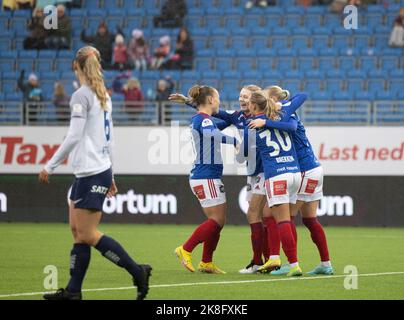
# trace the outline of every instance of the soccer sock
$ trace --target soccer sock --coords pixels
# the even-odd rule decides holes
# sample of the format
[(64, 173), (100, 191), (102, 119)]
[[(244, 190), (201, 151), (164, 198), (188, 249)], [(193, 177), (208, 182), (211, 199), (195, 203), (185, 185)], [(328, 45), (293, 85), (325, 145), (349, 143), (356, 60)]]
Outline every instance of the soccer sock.
[(293, 216), (290, 217), (292, 232), (296, 243), (297, 245), (297, 232), (295, 223), (294, 219), (295, 221), (295, 217)]
[(296, 263), (298, 261), (297, 258), (297, 253), (296, 242), (295, 242), (290, 221), (283, 221), (277, 224), (278, 227), (281, 241), (283, 250), (290, 264)]
[(70, 260), (70, 279), (68, 284), (66, 290), (71, 293), (76, 293), (81, 292), (82, 284), (87, 270), (90, 262), (91, 252), (91, 248), (88, 244), (75, 243), (71, 251)]
[(276, 221), (273, 217), (272, 217), (263, 218), (267, 228), (268, 242), (270, 254), (270, 256), (279, 256), (280, 254), (280, 244), (281, 242), (279, 232)]
[(103, 235), (95, 247), (103, 256), (112, 262), (128, 271), (134, 278), (138, 279), (143, 276), (143, 270), (129, 255), (125, 250), (118, 242), (111, 238), (105, 235)]
[(322, 262), (326, 262), (330, 260), (329, 255), (326, 237), (325, 233), (322, 226), (318, 220), (317, 218), (303, 218), (303, 223), (309, 230), (310, 231), (312, 240), (316, 245), (318, 249), (321, 259)]
[(256, 222), (258, 223), (254, 223), (250, 224), (251, 232), (251, 241), (253, 253), (253, 263), (256, 265), (262, 265), (262, 256), (263, 250), (262, 252), (263, 246), (262, 248), (263, 230), (263, 226), (262, 222)]
[(266, 225), (263, 222), (263, 227), (262, 244), (262, 249), (264, 260), (266, 261), (268, 260), (270, 255), (268, 243), (268, 233)]
[(222, 228), (216, 223), (217, 227), (214, 233), (209, 238), (204, 241), (202, 257), (202, 262), (206, 263), (211, 262), (212, 262), (213, 258), (213, 254), (217, 247), (220, 237), (220, 233)]
[(188, 252), (192, 252), (197, 245), (207, 240), (215, 234), (218, 226), (217, 222), (212, 219), (207, 220), (197, 227), (189, 239), (184, 243), (183, 248)]

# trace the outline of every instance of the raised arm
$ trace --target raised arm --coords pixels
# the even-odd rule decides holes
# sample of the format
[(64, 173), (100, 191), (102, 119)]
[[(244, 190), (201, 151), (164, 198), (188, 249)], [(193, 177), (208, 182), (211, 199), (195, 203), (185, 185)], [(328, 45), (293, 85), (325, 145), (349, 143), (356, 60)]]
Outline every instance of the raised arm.
[(292, 114), (295, 113), (298, 108), (300, 108), (307, 99), (307, 94), (303, 93), (299, 93), (294, 96), (287, 102), (283, 104), (282, 109), (284, 116), (285, 121), (287, 121)]

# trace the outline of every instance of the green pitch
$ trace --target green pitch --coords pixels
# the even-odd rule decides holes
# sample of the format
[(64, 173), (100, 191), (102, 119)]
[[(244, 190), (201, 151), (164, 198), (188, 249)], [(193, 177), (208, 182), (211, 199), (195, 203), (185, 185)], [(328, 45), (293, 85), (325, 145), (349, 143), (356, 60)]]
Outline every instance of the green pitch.
[[(404, 254), (402, 245), (404, 241), (404, 229), (370, 228), (326, 228), (332, 261), (336, 274), (331, 277), (315, 277), (305, 276), (295, 279), (265, 275), (239, 275), (237, 271), (249, 262), (251, 254), (249, 238), (249, 228), (240, 226), (226, 226), (223, 231), (219, 245), (215, 255), (215, 261), (220, 268), (227, 271), (227, 275), (192, 274), (184, 269), (173, 254), (174, 248), (182, 243), (193, 230), (193, 226), (135, 225), (102, 225), (101, 230), (119, 241), (138, 262), (150, 263), (154, 269), (148, 299), (400, 299), (404, 299)], [(57, 266), (59, 286), (65, 286), (68, 278), (69, 253), (71, 248), (71, 238), (68, 226), (61, 224), (3, 224), (0, 227), (0, 299), (41, 299), (41, 294), (23, 295), (46, 291), (43, 284), (45, 278), (44, 269), (47, 265)], [(134, 299), (134, 289), (128, 289), (131, 285), (131, 280), (124, 270), (117, 267), (102, 257), (96, 250), (92, 250), (91, 262), (84, 285), (84, 299)], [(298, 248), (299, 260), (304, 272), (308, 271), (318, 263), (317, 251), (306, 229), (298, 227)], [(343, 283), (351, 284), (356, 280), (345, 278), (344, 269), (347, 265), (355, 265), (359, 273), (357, 289), (346, 290)], [(201, 255), (200, 245), (194, 253), (194, 265), (197, 266)]]

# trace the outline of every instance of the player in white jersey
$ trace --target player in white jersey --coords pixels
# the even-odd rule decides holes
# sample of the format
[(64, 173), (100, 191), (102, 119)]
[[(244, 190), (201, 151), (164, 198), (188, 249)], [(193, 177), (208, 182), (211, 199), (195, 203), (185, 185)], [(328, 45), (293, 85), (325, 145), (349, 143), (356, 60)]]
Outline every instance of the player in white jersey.
[(68, 285), (54, 293), (43, 295), (46, 300), (82, 300), (81, 288), (90, 260), (92, 246), (105, 257), (117, 265), (127, 270), (132, 277), (134, 285), (137, 286), (137, 299), (142, 300), (146, 297), (149, 287), (149, 278), (151, 274), (151, 266), (137, 264), (117, 241), (103, 234), (97, 229), (101, 218), (103, 203), (106, 197), (110, 197), (116, 194), (117, 189), (112, 172), (113, 139), (112, 108), (111, 100), (106, 90), (103, 79), (100, 55), (97, 49), (87, 46), (78, 50), (73, 64), (75, 72), (81, 86), (73, 95), (70, 102), (71, 118), (68, 134), (60, 147), (39, 175), (40, 182), (49, 183), (49, 176), (69, 155), (75, 179), (70, 192), (69, 220), (74, 240), (74, 244), (71, 252), (70, 271), (70, 279)]

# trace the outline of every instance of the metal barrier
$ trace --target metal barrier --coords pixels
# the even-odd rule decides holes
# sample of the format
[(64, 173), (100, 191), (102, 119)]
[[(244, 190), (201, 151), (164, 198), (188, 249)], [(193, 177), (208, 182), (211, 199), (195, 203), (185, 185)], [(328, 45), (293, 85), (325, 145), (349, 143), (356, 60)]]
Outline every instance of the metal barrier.
[[(303, 122), (307, 125), (357, 125), (361, 126), (378, 125), (404, 125), (404, 102), (396, 101), (308, 101), (298, 112)], [(171, 121), (177, 121), (181, 125), (188, 125), (195, 113), (194, 109), (188, 106), (175, 104), (170, 102), (155, 102), (149, 101), (128, 103), (130, 102), (113, 102), (113, 114), (114, 124), (118, 126), (141, 126), (170, 125)], [(56, 107), (51, 101), (39, 102), (12, 102), (0, 101), (0, 126), (11, 125), (28, 125), (32, 126), (39, 125), (54, 126), (69, 125), (70, 111), (68, 105)], [(238, 101), (226, 101), (221, 103), (221, 108), (228, 110), (239, 110)]]

